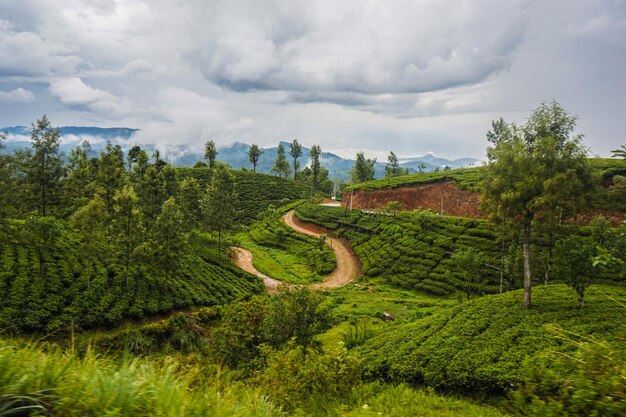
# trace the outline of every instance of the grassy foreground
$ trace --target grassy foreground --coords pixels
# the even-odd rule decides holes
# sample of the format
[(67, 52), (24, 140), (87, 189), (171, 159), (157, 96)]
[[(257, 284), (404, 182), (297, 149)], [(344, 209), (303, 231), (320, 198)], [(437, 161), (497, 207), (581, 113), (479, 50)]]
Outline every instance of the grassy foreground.
[[(79, 357), (48, 345), (26, 344), (12, 340), (0, 340), (0, 415), (97, 416), (265, 416), (307, 415), (297, 410), (290, 414), (283, 412), (268, 393), (270, 387), (234, 382), (218, 367), (197, 362), (193, 364), (180, 362), (170, 357), (159, 359), (114, 359), (98, 356), (91, 352)], [(348, 417), (383, 415), (387, 416), (478, 417), (498, 417), (503, 415), (498, 411), (461, 400), (446, 398), (427, 390), (414, 390), (404, 386), (385, 386), (370, 384), (360, 386), (347, 405), (339, 405), (327, 414)]]

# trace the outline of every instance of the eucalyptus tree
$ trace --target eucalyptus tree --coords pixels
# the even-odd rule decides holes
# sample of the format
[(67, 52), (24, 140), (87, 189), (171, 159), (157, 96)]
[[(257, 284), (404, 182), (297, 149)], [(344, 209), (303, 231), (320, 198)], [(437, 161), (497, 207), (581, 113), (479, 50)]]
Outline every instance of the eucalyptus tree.
[(299, 158), (303, 155), (302, 146), (298, 143), (297, 139), (294, 139), (290, 144), (290, 148), (289, 153), (293, 160), (294, 179), (297, 179), (297, 173), (299, 166), (298, 158)]
[(580, 210), (586, 203), (586, 194), (592, 187), (591, 169), (587, 159), (587, 150), (582, 141), (582, 135), (575, 135), (576, 117), (568, 114), (563, 107), (554, 101), (550, 103), (543, 103), (532, 112), (526, 124), (519, 126), (514, 123), (507, 123), (502, 119), (492, 122), (492, 129), (486, 134), (491, 146), (487, 149), (488, 163), (483, 172), (481, 183), (483, 191), (483, 206), (496, 220), (508, 222), (521, 230), (524, 279), (524, 307), (531, 308), (531, 255), (530, 246), (533, 226), (536, 222), (552, 218), (564, 219)]
[(25, 183), (35, 207), (41, 217), (49, 214), (50, 209), (59, 206), (62, 194), (61, 181), (64, 175), (63, 161), (59, 150), (60, 142), (60, 130), (52, 126), (46, 115), (31, 125), (31, 132), (32, 152), (25, 153), (22, 168), (25, 174)]
[(277, 155), (272, 171), (274, 173), (277, 175), (285, 178), (289, 176), (291, 170), (290, 165), (286, 158), (285, 149), (281, 142), (277, 149)]
[(257, 145), (256, 144), (252, 144), (249, 149), (247, 155), (250, 162), (252, 163), (253, 167), (253, 171), (256, 172), (256, 167), (258, 162), (260, 158), (264, 153), (265, 151)]
[(225, 165), (217, 165), (212, 175), (203, 200), (203, 210), (206, 223), (210, 229), (218, 233), (218, 257), (221, 257), (222, 238), (222, 234), (232, 228), (237, 212), (237, 194), (235, 190), (235, 178)]

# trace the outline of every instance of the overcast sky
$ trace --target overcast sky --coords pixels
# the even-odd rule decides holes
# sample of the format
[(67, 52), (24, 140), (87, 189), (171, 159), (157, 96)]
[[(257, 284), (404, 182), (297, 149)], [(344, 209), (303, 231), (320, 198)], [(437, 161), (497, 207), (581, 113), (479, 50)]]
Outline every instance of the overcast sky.
[(122, 126), (142, 129), (137, 141), (166, 144), (190, 143), (200, 145), (212, 137), (219, 145), (239, 141), (267, 146), (295, 138), (305, 145), (320, 144), (323, 149), (348, 156), (361, 149), (380, 159), (390, 150), (404, 156), (433, 152), (444, 157), (484, 157), (490, 121), (499, 117), (521, 123), (541, 102), (554, 99), (579, 118), (578, 129), (593, 153), (606, 156), (626, 140), (626, 0), (468, 1), (432, 0), (329, 1), (93, 0), (0, 0), (0, 126), (28, 125), (45, 112), (55, 125)]

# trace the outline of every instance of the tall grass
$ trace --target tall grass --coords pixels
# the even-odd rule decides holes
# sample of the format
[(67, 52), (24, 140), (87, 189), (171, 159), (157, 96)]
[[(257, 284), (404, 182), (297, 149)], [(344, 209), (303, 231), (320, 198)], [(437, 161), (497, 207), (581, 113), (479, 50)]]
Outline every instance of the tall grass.
[(19, 415), (104, 416), (260, 416), (267, 417), (284, 415), (261, 391), (232, 382), (222, 383), (218, 377), (207, 378), (203, 367), (199, 364), (183, 366), (171, 358), (156, 361), (134, 358), (128, 358), (118, 361), (98, 356), (90, 351), (80, 358), (49, 345), (29, 344), (13, 341), (0, 340), (0, 416)]

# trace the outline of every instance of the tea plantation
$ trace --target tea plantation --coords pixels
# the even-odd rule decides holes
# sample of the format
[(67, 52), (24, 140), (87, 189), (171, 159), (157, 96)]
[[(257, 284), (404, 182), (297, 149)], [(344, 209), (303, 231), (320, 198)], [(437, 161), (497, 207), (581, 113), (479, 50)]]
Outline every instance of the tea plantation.
[(524, 310), (521, 304), (521, 290), (481, 298), (392, 329), (370, 340), (358, 349), (367, 373), (371, 378), (383, 378), (389, 381), (402, 381), (465, 392), (479, 392), (483, 394), (501, 394), (517, 387), (523, 379), (525, 360), (531, 368), (539, 356), (554, 352), (566, 353), (576, 351), (578, 341), (588, 342), (595, 340), (608, 343), (619, 348), (626, 332), (626, 288), (600, 285), (589, 288), (588, 302), (583, 309), (578, 306), (573, 290), (563, 285), (538, 286), (534, 291), (535, 302), (533, 310)]
[[(310, 195), (310, 187), (303, 183), (280, 177), (250, 171), (232, 170), (231, 173), (235, 179), (236, 192), (240, 197), (238, 201), (238, 214), (237, 222), (248, 224), (252, 223), (262, 211), (270, 205), (278, 206), (291, 201)], [(180, 167), (175, 169), (178, 180), (191, 177), (196, 179), (204, 190), (210, 179), (210, 170), (206, 168), (194, 168)]]
[[(488, 221), (454, 217), (441, 217), (428, 212), (410, 212), (400, 213), (396, 216), (375, 215), (356, 210), (349, 212), (342, 208), (326, 207), (304, 204), (296, 208), (296, 214), (301, 220), (322, 225), (349, 239), (362, 264), (365, 275), (380, 277), (386, 282), (400, 287), (424, 291), (437, 295), (446, 295), (469, 286), (477, 286), (476, 290), (487, 293), (496, 292), (499, 279), (498, 265), (500, 255), (495, 232)], [(477, 250), (484, 254), (488, 262), (484, 265), (481, 283), (469, 284), (461, 279), (461, 271), (455, 265), (450, 255), (468, 249)]]
[(264, 287), (259, 279), (230, 264), (227, 259), (218, 260), (209, 255), (209, 242), (201, 236), (197, 236), (193, 244), (186, 244), (180, 255), (175, 273), (166, 274), (164, 270), (155, 265), (153, 259), (137, 257), (130, 266), (127, 280), (123, 267), (105, 257), (106, 251), (102, 251), (102, 256), (92, 262), (85, 259), (81, 246), (70, 232), (65, 232), (52, 248), (42, 253), (40, 247), (20, 242), (4, 242), (0, 244), (0, 327), (6, 331), (52, 331), (66, 328), (73, 324), (78, 328), (87, 328), (117, 325), (123, 318), (137, 318), (198, 305), (210, 306), (225, 303), (261, 292)]

